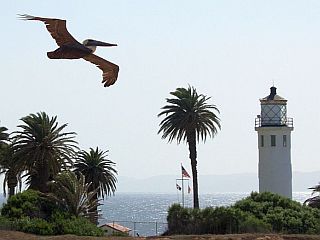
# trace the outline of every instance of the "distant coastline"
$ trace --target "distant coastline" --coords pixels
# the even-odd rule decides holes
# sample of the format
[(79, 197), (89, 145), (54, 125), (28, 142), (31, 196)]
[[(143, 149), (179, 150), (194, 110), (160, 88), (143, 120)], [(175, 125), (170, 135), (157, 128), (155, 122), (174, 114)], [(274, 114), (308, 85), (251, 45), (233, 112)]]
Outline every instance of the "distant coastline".
[[(203, 194), (221, 192), (223, 193), (228, 192), (247, 192), (258, 191), (258, 177), (256, 173), (244, 173), (240, 174), (212, 175), (199, 175), (199, 193)], [(149, 193), (176, 193), (176, 189), (175, 187), (177, 175), (159, 175), (159, 176), (137, 179), (137, 178), (118, 176), (117, 192), (122, 193)], [(308, 188), (313, 186), (320, 181), (320, 171), (316, 171), (312, 172), (293, 172), (293, 192), (311, 192)], [(192, 183), (190, 179), (190, 184), (192, 187)]]
[[(258, 191), (258, 178), (256, 173), (238, 173), (240, 174), (202, 175), (199, 176), (199, 193), (202, 194), (218, 193), (216, 192), (227, 193), (233, 192), (236, 193), (248, 193), (254, 191)], [(160, 175), (158, 176), (143, 178), (139, 178), (120, 176), (118, 178), (117, 189), (116, 193), (176, 193), (176, 178), (180, 177), (177, 175)], [(293, 192), (312, 192), (308, 188), (313, 186), (320, 182), (320, 171), (316, 171), (312, 172), (293, 172)], [(1, 186), (0, 188), (1, 198), (3, 197), (3, 191)], [(0, 183), (4, 179), (0, 177)], [(190, 179), (190, 184), (192, 187), (192, 183)]]

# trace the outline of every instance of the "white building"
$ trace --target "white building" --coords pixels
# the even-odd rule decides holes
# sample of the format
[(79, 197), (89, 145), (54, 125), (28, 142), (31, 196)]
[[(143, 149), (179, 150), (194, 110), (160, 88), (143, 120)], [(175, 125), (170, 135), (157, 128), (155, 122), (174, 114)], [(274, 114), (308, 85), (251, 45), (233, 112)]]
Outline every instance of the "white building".
[(116, 235), (122, 236), (120, 235), (127, 236), (128, 234), (128, 237), (131, 230), (131, 229), (121, 225), (114, 222), (110, 223), (108, 223), (101, 226), (99, 227), (105, 231), (105, 235), (107, 236)]
[(276, 193), (289, 198), (292, 198), (292, 178), (291, 155), (291, 131), (293, 131), (293, 118), (287, 118), (287, 100), (276, 94), (276, 87), (271, 87), (270, 95), (264, 98), (260, 99), (261, 107), (261, 114), (257, 116), (255, 123), (255, 129), (258, 134), (259, 164), (258, 168), (259, 186), (259, 192), (267, 192), (265, 191)]

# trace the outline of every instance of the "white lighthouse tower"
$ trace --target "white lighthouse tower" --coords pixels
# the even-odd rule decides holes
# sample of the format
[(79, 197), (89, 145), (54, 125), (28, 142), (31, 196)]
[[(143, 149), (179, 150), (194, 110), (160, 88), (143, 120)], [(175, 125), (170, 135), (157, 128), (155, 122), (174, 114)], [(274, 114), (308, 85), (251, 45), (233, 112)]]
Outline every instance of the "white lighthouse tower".
[(259, 192), (267, 192), (265, 191), (276, 193), (289, 198), (292, 198), (292, 178), (291, 155), (291, 131), (293, 131), (293, 118), (287, 118), (287, 100), (276, 94), (276, 87), (270, 87), (270, 95), (264, 98), (260, 99), (261, 107), (261, 114), (257, 116), (255, 123), (255, 129), (258, 134), (259, 164), (258, 176), (259, 178)]

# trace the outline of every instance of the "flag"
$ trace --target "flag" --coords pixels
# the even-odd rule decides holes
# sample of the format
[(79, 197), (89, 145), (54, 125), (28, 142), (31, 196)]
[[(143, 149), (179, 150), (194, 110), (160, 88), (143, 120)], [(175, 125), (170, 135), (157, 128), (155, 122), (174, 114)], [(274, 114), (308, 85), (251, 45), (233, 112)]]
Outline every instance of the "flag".
[(188, 186), (188, 194), (192, 193), (191, 192), (191, 189), (189, 185)]
[(180, 191), (183, 189), (177, 184), (176, 183), (176, 188)]
[(187, 171), (186, 171), (182, 165), (181, 164), (182, 172), (182, 177), (190, 178), (190, 176)]

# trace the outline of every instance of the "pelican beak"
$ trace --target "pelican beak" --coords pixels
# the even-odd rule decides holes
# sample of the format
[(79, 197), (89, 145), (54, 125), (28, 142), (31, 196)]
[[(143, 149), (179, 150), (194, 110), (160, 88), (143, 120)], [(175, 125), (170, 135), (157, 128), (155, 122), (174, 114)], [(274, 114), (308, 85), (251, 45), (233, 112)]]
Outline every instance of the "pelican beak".
[(95, 46), (104, 46), (108, 47), (117, 46), (117, 44), (106, 43), (101, 41), (91, 40), (88, 45)]

